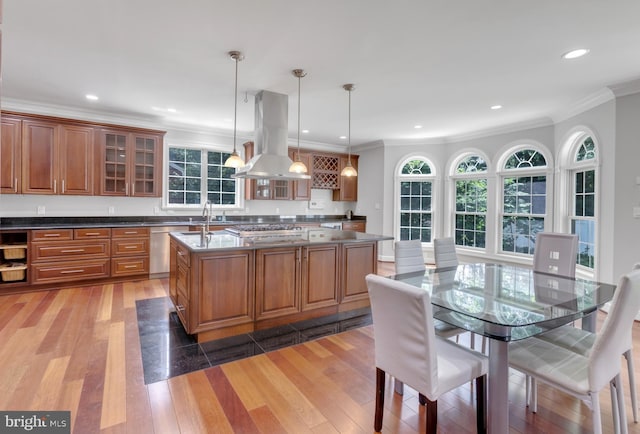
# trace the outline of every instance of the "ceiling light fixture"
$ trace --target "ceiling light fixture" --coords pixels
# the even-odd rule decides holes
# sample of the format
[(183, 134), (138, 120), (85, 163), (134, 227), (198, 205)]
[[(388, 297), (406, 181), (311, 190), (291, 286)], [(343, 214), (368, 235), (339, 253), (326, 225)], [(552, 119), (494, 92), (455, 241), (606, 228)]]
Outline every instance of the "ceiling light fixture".
[(348, 160), (346, 165), (341, 172), (341, 176), (349, 177), (353, 177), (357, 176), (357, 171), (353, 166), (351, 162), (351, 156), (350, 152), (351, 142), (350, 138), (351, 136), (351, 93), (355, 88), (353, 84), (346, 84), (342, 86), (348, 93), (349, 97), (348, 114)]
[(92, 94), (88, 94), (84, 97), (89, 100), (96, 101), (99, 99), (98, 96)]
[(233, 129), (234, 133), (233, 138), (233, 151), (230, 157), (228, 157), (224, 164), (225, 167), (232, 167), (236, 168), (243, 167), (245, 163), (240, 157), (237, 152), (236, 147), (236, 136), (237, 114), (237, 98), (238, 76), (238, 62), (244, 58), (241, 52), (237, 51), (231, 51), (227, 54), (235, 61), (235, 77), (234, 100), (234, 125)]
[(581, 57), (589, 53), (590, 50), (585, 48), (581, 48), (579, 49), (575, 49), (563, 54), (562, 57), (564, 59), (573, 59)]
[(502, 105), (494, 105), (489, 108), (492, 110), (498, 110), (502, 108)]
[(298, 78), (298, 106), (297, 145), (297, 152), (296, 158), (289, 168), (289, 172), (300, 173), (307, 173), (308, 171), (306, 166), (300, 159), (300, 105), (301, 93), (300, 89), (301, 78), (307, 76), (303, 69), (294, 69), (291, 73)]
[(424, 127), (421, 125), (414, 125), (414, 129), (421, 129)]

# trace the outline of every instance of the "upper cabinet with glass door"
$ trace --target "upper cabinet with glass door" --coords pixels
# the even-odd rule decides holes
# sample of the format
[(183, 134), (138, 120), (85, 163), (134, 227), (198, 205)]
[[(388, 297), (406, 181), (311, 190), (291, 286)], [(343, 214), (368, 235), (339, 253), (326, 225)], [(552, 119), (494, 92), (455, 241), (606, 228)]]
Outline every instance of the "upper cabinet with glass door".
[(99, 133), (99, 151), (100, 174), (99, 179), (100, 185), (99, 190), (101, 195), (129, 196), (142, 197), (161, 197), (162, 172), (162, 146), (163, 132), (133, 132), (125, 130), (102, 129)]

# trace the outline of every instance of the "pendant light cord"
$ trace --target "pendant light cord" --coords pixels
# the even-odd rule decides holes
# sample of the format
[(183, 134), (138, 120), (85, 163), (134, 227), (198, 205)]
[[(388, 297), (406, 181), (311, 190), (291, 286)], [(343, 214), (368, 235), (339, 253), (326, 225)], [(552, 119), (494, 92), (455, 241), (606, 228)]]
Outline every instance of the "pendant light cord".
[(237, 153), (236, 148), (236, 136), (237, 114), (237, 99), (238, 77), (238, 58), (236, 55), (235, 60), (235, 78), (234, 101), (234, 129), (233, 144), (234, 146), (233, 151), (235, 155)]
[(301, 87), (301, 75), (299, 75), (298, 78), (298, 105), (297, 109), (298, 113), (297, 126), (297, 159), (299, 162), (300, 158), (300, 153), (299, 155), (300, 149), (300, 103), (301, 99), (300, 95)]
[(351, 132), (350, 134), (351, 128), (351, 90), (349, 90), (348, 93), (348, 115), (349, 113), (348, 120), (348, 161), (350, 165), (351, 163), (350, 152)]

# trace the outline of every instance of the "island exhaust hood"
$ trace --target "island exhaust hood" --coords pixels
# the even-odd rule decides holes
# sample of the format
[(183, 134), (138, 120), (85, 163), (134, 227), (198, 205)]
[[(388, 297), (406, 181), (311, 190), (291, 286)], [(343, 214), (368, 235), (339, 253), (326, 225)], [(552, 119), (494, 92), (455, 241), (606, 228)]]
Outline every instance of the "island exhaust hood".
[(244, 167), (238, 168), (232, 177), (237, 178), (262, 179), (297, 180), (311, 179), (308, 174), (289, 172), (289, 168), (293, 162), (288, 156), (288, 95), (262, 90), (255, 97), (255, 128), (254, 147), (256, 154)]

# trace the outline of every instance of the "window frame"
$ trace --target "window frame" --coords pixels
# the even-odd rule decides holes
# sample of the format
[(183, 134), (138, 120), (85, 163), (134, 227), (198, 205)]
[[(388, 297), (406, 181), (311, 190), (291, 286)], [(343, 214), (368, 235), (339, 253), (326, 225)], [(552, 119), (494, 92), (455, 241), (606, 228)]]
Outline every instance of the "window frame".
[[(217, 146), (192, 144), (186, 145), (173, 143), (165, 146), (164, 155), (163, 195), (162, 197), (164, 209), (177, 210), (187, 210), (202, 209), (205, 205), (208, 197), (207, 184), (207, 171), (208, 161), (207, 156), (208, 152), (217, 152), (230, 154), (229, 150), (222, 146)], [(171, 148), (201, 151), (201, 171), (200, 178), (201, 182), (200, 199), (200, 204), (173, 204), (169, 202), (169, 154)], [(217, 210), (236, 210), (244, 208), (244, 179), (235, 179), (236, 183), (235, 200), (235, 204), (231, 205), (215, 204), (211, 205), (212, 209)]]
[[(533, 253), (523, 253), (515, 251), (503, 251), (503, 224), (505, 216), (512, 214), (504, 212), (505, 197), (504, 192), (504, 183), (506, 178), (545, 176), (545, 214), (521, 214), (524, 216), (544, 218), (542, 231), (551, 231), (553, 227), (552, 219), (554, 214), (553, 180), (553, 160), (546, 147), (535, 141), (522, 141), (515, 145), (511, 144), (502, 152), (497, 164), (496, 175), (497, 179), (496, 186), (496, 218), (494, 224), (496, 225), (495, 244), (496, 255), (505, 256), (515, 259), (533, 261)], [(524, 150), (535, 150), (545, 159), (546, 165), (530, 167), (506, 169), (506, 164), (512, 155)]]
[[(401, 205), (401, 183), (406, 180), (423, 181), (431, 182), (431, 242), (422, 242), (423, 245), (431, 245), (433, 240), (438, 232), (439, 221), (437, 208), (435, 206), (438, 202), (440, 184), (439, 186), (438, 170), (432, 159), (422, 154), (410, 154), (400, 159), (394, 171), (394, 236), (397, 240), (401, 240), (401, 216), (402, 212)], [(403, 167), (411, 160), (423, 160), (430, 168), (431, 173), (427, 175), (418, 175), (402, 174)]]
[[(490, 193), (491, 164), (486, 155), (482, 152), (478, 150), (467, 150), (454, 157), (450, 164), (449, 175), (448, 179), (450, 188), (449, 199), (449, 207), (450, 211), (448, 220), (450, 236), (457, 240), (457, 227), (456, 225), (458, 212), (457, 209), (457, 185), (459, 181), (469, 181), (483, 179), (486, 183), (486, 209), (484, 214), (476, 212), (472, 213), (463, 212), (464, 215), (483, 215), (485, 220), (485, 229), (484, 227), (485, 240), (484, 247), (456, 244), (456, 248), (467, 249), (477, 252), (486, 252), (491, 243), (489, 237), (493, 223), (490, 219), (491, 217), (490, 206), (491, 202)], [(457, 171), (459, 164), (471, 157), (477, 157), (483, 160), (487, 166), (484, 171), (468, 172), (461, 173)]]
[[(576, 260), (576, 268), (578, 273), (589, 277), (595, 277), (599, 268), (600, 250), (600, 228), (599, 224), (601, 183), (600, 182), (600, 146), (599, 141), (595, 134), (587, 128), (578, 127), (569, 135), (568, 139), (564, 141), (562, 159), (562, 166), (560, 172), (562, 177), (563, 193), (562, 202), (559, 207), (559, 217), (562, 230), (567, 233), (573, 233), (572, 224), (574, 220), (592, 221), (594, 225), (594, 254), (593, 268), (582, 265)], [(575, 201), (576, 197), (575, 180), (576, 173), (584, 172), (594, 170), (594, 217), (576, 216), (575, 211)], [(577, 154), (581, 146), (588, 137), (594, 142), (594, 158), (577, 162)], [(580, 253), (580, 239), (578, 251)]]

